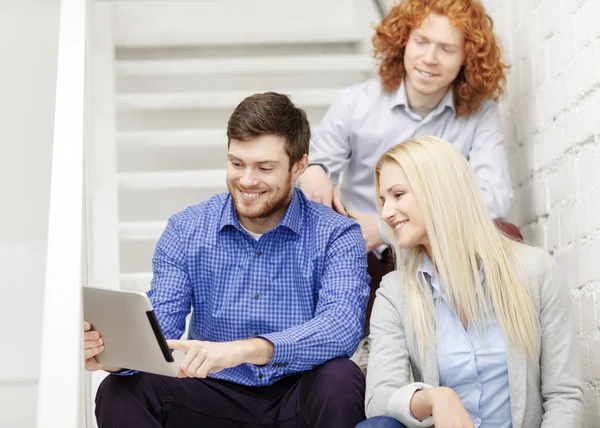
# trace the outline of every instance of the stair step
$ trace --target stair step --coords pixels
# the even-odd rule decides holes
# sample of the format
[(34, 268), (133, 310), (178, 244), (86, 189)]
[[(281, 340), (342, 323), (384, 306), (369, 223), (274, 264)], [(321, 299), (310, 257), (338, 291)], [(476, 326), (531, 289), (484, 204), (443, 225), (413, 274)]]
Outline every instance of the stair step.
[[(359, 15), (363, 9), (358, 10), (355, 3), (342, 0), (322, 2), (284, 2), (277, 0), (263, 0), (259, 2), (185, 1), (151, 1), (147, 2), (131, 1), (114, 1), (115, 16), (114, 29), (115, 44), (120, 48), (129, 47), (154, 47), (163, 46), (170, 47), (193, 46), (237, 45), (297, 43), (346, 43), (350, 42), (359, 43), (365, 39), (365, 25), (359, 25)], [(311, 13), (310, 10), (319, 10), (318, 14)], [(347, 6), (340, 10), (342, 4)]]
[[(231, 92), (208, 92), (184, 93), (122, 94), (117, 96), (116, 104), (118, 109), (123, 110), (164, 110), (219, 109), (233, 109), (253, 91), (233, 91)], [(302, 108), (328, 106), (339, 96), (340, 88), (325, 88), (323, 89), (299, 89), (279, 92), (289, 94), (293, 102)]]
[(207, 147), (222, 146), (227, 142), (226, 129), (222, 128), (216, 128), (214, 129), (195, 129), (140, 131), (122, 131), (117, 133), (117, 140), (119, 144), (131, 147), (154, 147), (171, 146), (184, 147), (188, 146), (197, 147)]
[(152, 272), (139, 272), (134, 273), (120, 273), (120, 285), (122, 290), (146, 292), (150, 289), (150, 283), (153, 275)]
[(161, 75), (186, 75), (191, 74), (203, 77), (214, 75), (272, 74), (278, 72), (306, 73), (337, 72), (341, 73), (354, 71), (369, 72), (374, 69), (374, 61), (365, 54), (351, 54), (333, 55), (311, 55), (233, 58), (221, 58), (174, 60), (117, 61), (116, 67), (117, 77), (135, 77)]
[(144, 222), (121, 222), (119, 225), (119, 236), (122, 241), (148, 241), (152, 240), (155, 241), (159, 239), (166, 227), (167, 221), (146, 221)]
[(119, 173), (118, 178), (119, 184), (119, 188), (125, 190), (147, 190), (196, 188), (209, 189), (215, 189), (215, 192), (220, 192), (225, 190), (225, 186), (226, 169), (212, 169), (210, 170), (186, 171), (168, 171)]

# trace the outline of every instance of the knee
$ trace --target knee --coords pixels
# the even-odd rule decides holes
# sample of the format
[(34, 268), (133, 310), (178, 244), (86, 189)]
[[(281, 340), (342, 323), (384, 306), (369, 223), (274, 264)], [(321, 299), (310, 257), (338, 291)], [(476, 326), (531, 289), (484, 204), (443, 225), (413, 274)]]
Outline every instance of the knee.
[(129, 401), (142, 391), (143, 391), (142, 385), (146, 382), (146, 374), (142, 373), (130, 376), (123, 376), (109, 375), (102, 381), (97, 391), (95, 400), (97, 410), (101, 410), (102, 407), (112, 407), (116, 403), (125, 403)]
[(314, 370), (318, 371), (316, 379), (316, 383), (321, 386), (324, 390), (329, 391), (332, 396), (347, 396), (349, 392), (357, 393), (364, 401), (365, 382), (365, 378), (359, 367), (352, 361), (346, 358), (336, 358), (325, 363)]

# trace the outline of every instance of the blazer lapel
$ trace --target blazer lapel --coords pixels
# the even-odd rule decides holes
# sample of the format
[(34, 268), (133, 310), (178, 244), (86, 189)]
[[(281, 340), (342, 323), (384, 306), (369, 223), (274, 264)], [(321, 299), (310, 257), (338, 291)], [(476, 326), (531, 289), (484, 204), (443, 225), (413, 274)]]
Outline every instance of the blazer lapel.
[(527, 361), (524, 353), (515, 348), (512, 344), (507, 343), (507, 361), (509, 384), (511, 413), (513, 428), (522, 428), (523, 424), (525, 410), (526, 398)]
[(439, 386), (439, 370), (437, 358), (437, 351), (434, 345), (425, 352), (424, 361), (422, 362), (423, 372), (423, 382), (429, 385), (435, 386)]
[[(421, 361), (420, 354), (420, 350), (422, 349), (422, 345), (419, 339), (415, 336), (415, 343), (416, 349), (411, 346), (412, 342), (408, 341), (409, 352), (413, 365), (412, 370), (416, 369), (417, 373), (414, 380), (422, 382), (432, 386), (439, 386), (439, 373), (437, 357), (437, 350), (434, 342), (434, 345), (424, 352), (424, 361)], [(407, 320), (405, 311), (403, 311), (402, 318), (404, 325), (407, 325)]]

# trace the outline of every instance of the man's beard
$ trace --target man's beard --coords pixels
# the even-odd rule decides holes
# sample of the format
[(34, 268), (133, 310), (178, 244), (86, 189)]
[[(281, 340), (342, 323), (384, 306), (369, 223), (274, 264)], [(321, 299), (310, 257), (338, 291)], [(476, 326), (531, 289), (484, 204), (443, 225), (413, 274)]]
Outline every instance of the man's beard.
[[(228, 189), (232, 197), (238, 217), (243, 217), (251, 220), (260, 222), (269, 219), (281, 211), (286, 209), (290, 201), (293, 190), (291, 192), (291, 173), (287, 179), (284, 185), (270, 195), (271, 189), (268, 190), (258, 198), (267, 198), (260, 205), (251, 209), (247, 208), (246, 203), (239, 195), (239, 188), (227, 182)], [(253, 193), (249, 189), (248, 193)]]

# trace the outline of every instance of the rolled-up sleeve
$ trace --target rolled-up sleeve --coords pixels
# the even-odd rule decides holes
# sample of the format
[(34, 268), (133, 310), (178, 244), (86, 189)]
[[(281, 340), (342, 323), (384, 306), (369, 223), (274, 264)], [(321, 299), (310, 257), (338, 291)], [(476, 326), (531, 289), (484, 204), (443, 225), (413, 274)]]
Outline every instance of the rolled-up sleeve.
[(477, 114), (478, 118), (471, 148), (468, 158), (471, 166), (477, 178), (482, 190), (484, 199), (491, 218), (496, 219), (501, 219), (507, 216), (513, 196), (512, 187), (506, 149), (504, 145), (504, 134), (498, 105), (495, 101), (488, 100), (483, 103), (481, 109)]
[(310, 140), (309, 163), (322, 165), (326, 170), (334, 186), (337, 185), (341, 173), (349, 161), (351, 154), (351, 147), (349, 139), (350, 129), (350, 123), (349, 116), (354, 101), (350, 91), (347, 89), (341, 92), (339, 97), (334, 101), (326, 113), (321, 123), (315, 130), (312, 135)]

